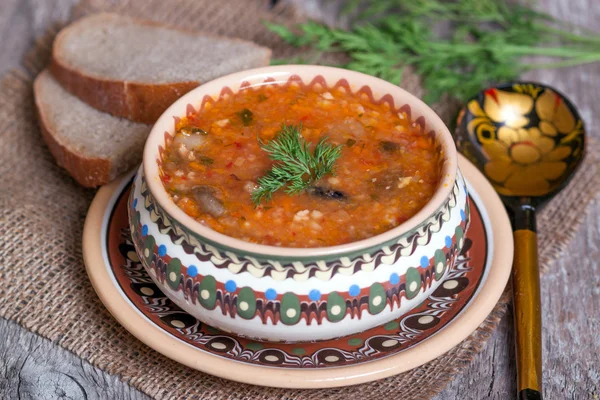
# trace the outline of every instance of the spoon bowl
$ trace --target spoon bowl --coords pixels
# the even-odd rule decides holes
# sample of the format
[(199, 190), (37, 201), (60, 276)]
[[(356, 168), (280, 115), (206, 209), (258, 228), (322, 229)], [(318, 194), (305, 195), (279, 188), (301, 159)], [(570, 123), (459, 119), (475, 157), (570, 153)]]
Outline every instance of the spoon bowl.
[(531, 82), (513, 82), (486, 89), (468, 101), (466, 107), (460, 112), (457, 123), (457, 145), (461, 152), (483, 171), (501, 197), (512, 219), (514, 234), (515, 253), (512, 277), (516, 346), (518, 400), (537, 400), (542, 398), (542, 379), (541, 310), (535, 214), (537, 207), (541, 206), (566, 185), (583, 159), (585, 144), (584, 126), (581, 117), (571, 102), (558, 91), (548, 86)]
[(536, 205), (542, 204), (565, 186), (582, 160), (585, 146), (584, 126), (581, 117), (571, 102), (557, 90), (548, 86), (531, 82), (513, 82), (486, 89), (479, 93), (469, 101), (458, 117), (457, 144), (463, 153), (484, 172), (499, 194), (505, 198), (515, 198), (530, 197)]

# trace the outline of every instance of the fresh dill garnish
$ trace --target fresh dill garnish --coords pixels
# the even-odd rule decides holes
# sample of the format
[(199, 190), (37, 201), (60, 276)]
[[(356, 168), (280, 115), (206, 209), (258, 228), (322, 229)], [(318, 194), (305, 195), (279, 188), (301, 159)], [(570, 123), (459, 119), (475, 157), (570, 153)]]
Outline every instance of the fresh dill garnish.
[[(426, 91), (425, 100), (430, 103), (438, 101), (444, 94), (464, 101), (490, 84), (516, 79), (520, 73), (533, 69), (561, 67), (600, 61), (600, 35), (585, 29), (582, 34), (572, 33), (568, 27), (548, 15), (506, 0), (374, 0), (368, 1), (352, 0), (347, 3), (345, 19), (350, 21), (348, 29), (335, 28), (311, 21), (297, 25), (293, 31), (282, 25), (267, 23), (267, 27), (287, 42), (297, 47), (310, 46), (317, 52), (309, 62), (318, 64), (322, 54), (344, 52), (351, 60), (342, 67), (377, 76), (396, 84), (400, 84), (405, 68), (410, 67), (419, 75)], [(543, 56), (552, 58), (550, 62), (529, 62), (522, 60), (526, 56)]]
[(276, 162), (268, 172), (257, 181), (258, 187), (252, 194), (252, 201), (257, 206), (263, 199), (268, 201), (276, 191), (285, 188), (286, 194), (297, 194), (308, 188), (314, 182), (320, 179), (327, 174), (334, 172), (335, 163), (341, 154), (341, 146), (334, 146), (326, 142), (327, 138), (322, 138), (315, 146), (312, 152), (310, 143), (306, 142), (301, 133), (302, 125), (289, 125), (283, 124), (281, 129), (272, 140), (266, 143), (259, 140), (261, 148), (269, 154), (270, 158)]

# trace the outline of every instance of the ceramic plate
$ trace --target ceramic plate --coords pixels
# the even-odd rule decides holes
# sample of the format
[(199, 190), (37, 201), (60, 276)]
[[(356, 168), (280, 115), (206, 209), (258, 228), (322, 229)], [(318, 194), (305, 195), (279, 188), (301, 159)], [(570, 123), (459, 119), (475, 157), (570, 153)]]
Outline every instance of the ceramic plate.
[(176, 306), (154, 284), (137, 257), (129, 232), (127, 214), (127, 200), (132, 178), (131, 174), (100, 189), (90, 208), (84, 227), (83, 246), (85, 264), (92, 283), (100, 298), (115, 318), (136, 337), (157, 351), (192, 368), (221, 377), (247, 383), (269, 386), (301, 388), (336, 387), (379, 379), (417, 367), (444, 353), (462, 341), (480, 325), (491, 311), (502, 293), (509, 277), (513, 252), (511, 227), (502, 203), (482, 174), (461, 156), (460, 167), (467, 180), (472, 217), (465, 244), (454, 269), (450, 271), (446, 280), (427, 300), (399, 319), (361, 333), (327, 341), (296, 343), (274, 343), (260, 342), (238, 337), (203, 324)]

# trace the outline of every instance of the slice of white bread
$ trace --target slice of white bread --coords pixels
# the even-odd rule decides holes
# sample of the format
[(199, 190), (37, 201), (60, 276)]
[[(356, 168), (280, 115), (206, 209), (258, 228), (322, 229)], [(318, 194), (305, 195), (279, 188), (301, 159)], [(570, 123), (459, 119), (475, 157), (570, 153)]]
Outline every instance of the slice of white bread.
[(151, 126), (112, 116), (91, 107), (66, 91), (52, 76), (48, 71), (44, 69), (34, 81), (34, 94), (42, 135), (59, 166), (64, 167), (76, 181), (85, 187), (94, 187), (108, 183), (119, 175), (138, 165), (141, 161), (144, 143), (150, 131)]
[(61, 31), (54, 42), (50, 70), (57, 80), (69, 91), (96, 109), (139, 122), (154, 123), (164, 110), (178, 98), (201, 83), (241, 70), (268, 65), (272, 51), (248, 41), (208, 35), (170, 28), (156, 23), (136, 20), (115, 14), (101, 13), (78, 20)]

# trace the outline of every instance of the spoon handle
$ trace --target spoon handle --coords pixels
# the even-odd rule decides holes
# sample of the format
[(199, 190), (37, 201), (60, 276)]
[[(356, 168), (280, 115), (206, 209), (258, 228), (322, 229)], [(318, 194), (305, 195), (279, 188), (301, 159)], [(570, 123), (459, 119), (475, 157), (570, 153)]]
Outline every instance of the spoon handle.
[(516, 347), (518, 400), (542, 400), (542, 385), (541, 307), (540, 296), (540, 285), (538, 263), (537, 241), (535, 223), (535, 209), (527, 205), (522, 205), (515, 210), (514, 221), (514, 240), (515, 254), (512, 277)]

